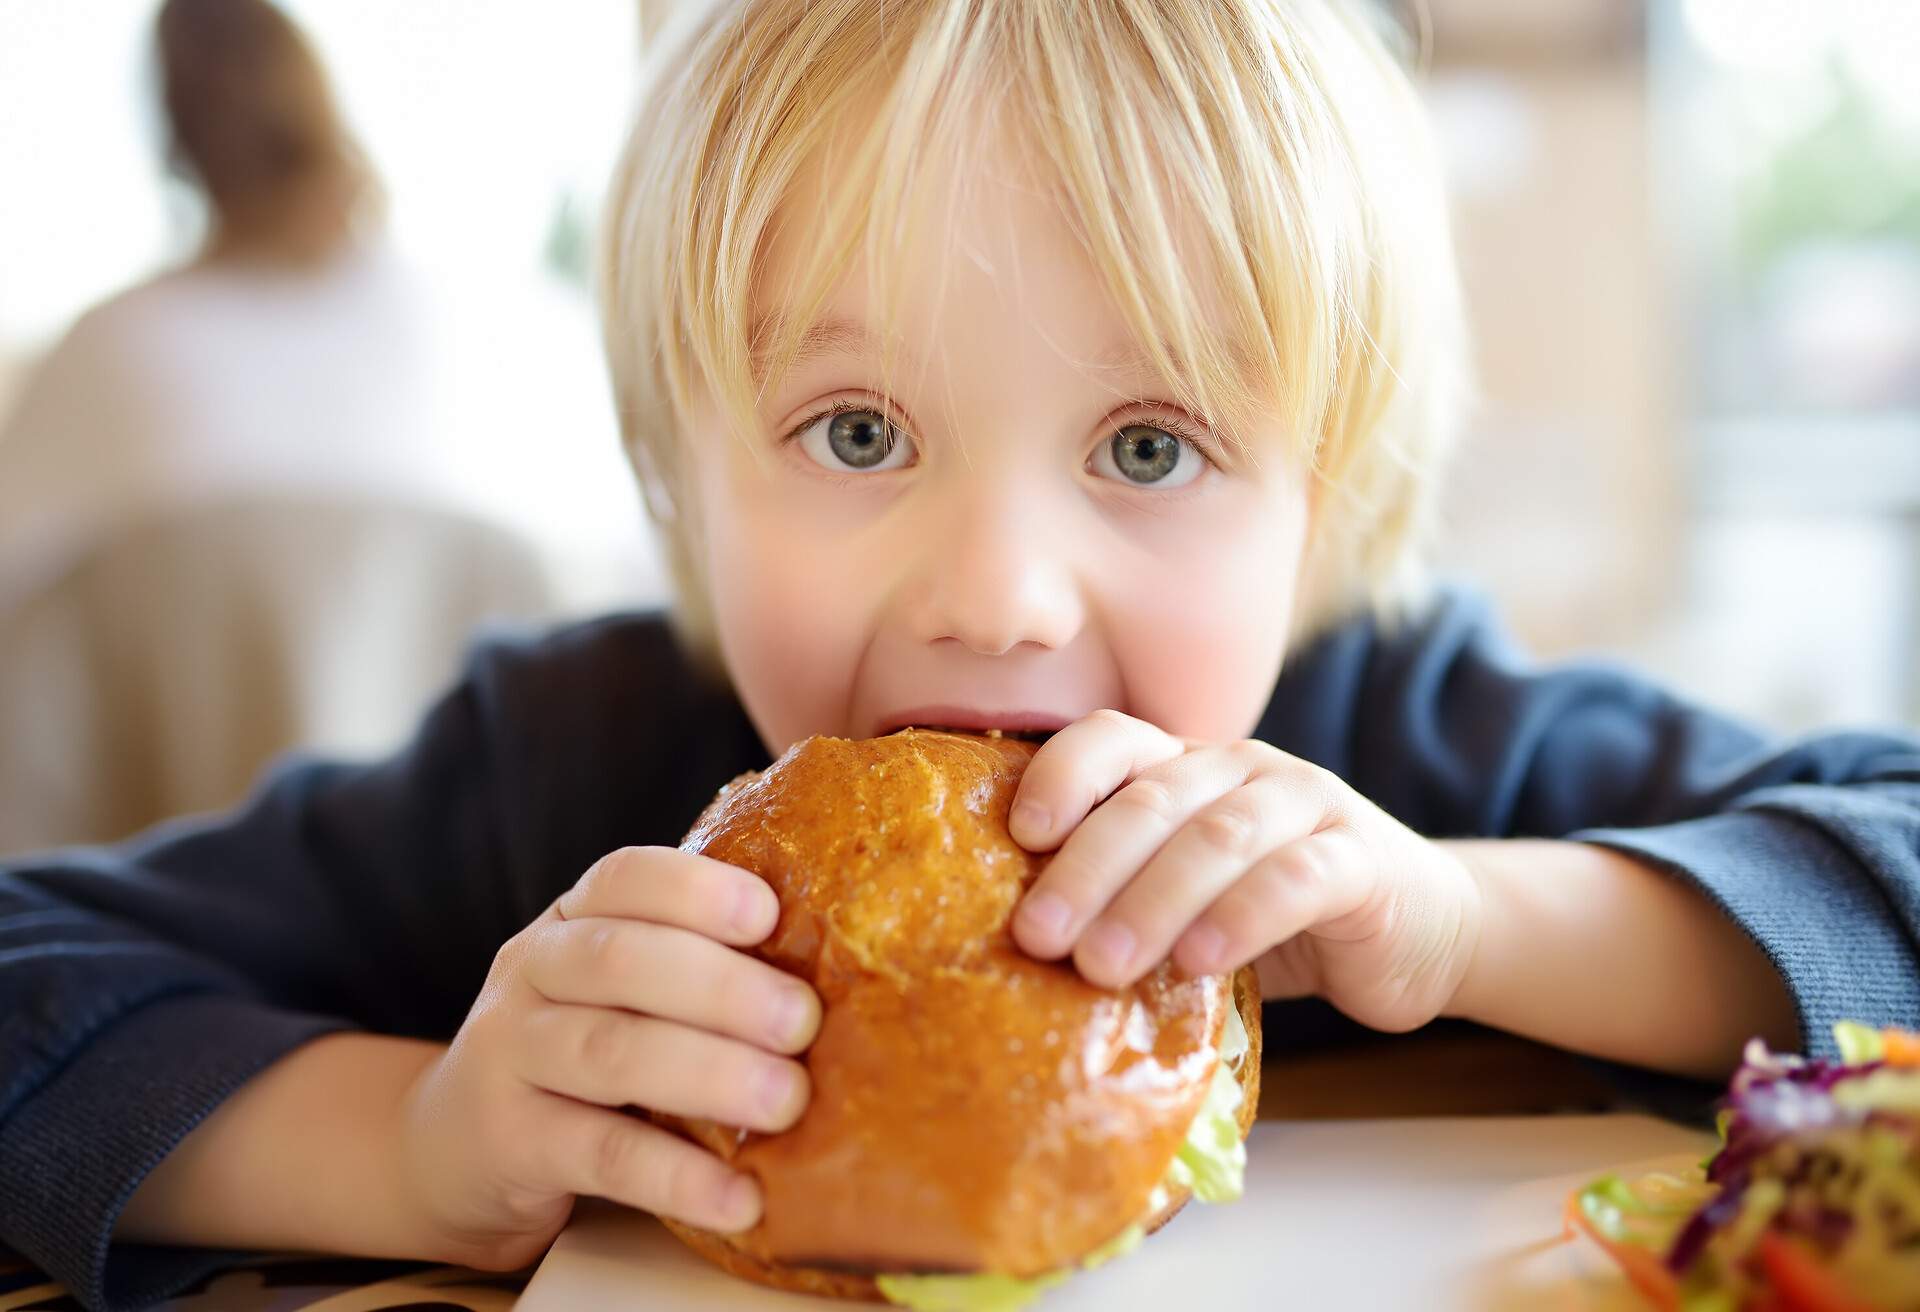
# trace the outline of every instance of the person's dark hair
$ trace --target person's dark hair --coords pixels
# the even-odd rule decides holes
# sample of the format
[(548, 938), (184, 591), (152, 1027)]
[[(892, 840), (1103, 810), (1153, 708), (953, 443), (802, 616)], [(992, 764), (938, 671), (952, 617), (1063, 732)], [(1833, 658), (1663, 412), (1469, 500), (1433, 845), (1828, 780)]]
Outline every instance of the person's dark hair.
[(324, 68), (306, 36), (286, 14), (265, 0), (166, 0), (155, 23), (160, 99), (165, 120), (169, 166), (205, 196), (211, 211), (211, 242), (283, 249), (287, 254), (320, 255), (351, 233), (355, 221), (379, 206), (379, 187), (365, 156), (341, 120)]

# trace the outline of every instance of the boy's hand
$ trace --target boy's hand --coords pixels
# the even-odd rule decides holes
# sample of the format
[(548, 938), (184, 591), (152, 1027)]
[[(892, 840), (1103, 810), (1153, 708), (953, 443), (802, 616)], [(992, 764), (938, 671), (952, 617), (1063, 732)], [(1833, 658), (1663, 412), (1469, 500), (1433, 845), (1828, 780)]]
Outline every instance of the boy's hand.
[(400, 1168), (442, 1258), (474, 1265), (510, 1269), (535, 1259), (565, 1223), (576, 1195), (598, 1196), (723, 1232), (754, 1224), (761, 1206), (756, 1184), (698, 1146), (619, 1109), (634, 1106), (774, 1133), (796, 1122), (810, 1093), (805, 1067), (785, 1057), (809, 1046), (820, 1022), (820, 1002), (809, 985), (735, 949), (762, 941), (776, 925), (779, 904), (763, 880), (734, 866), (668, 848), (634, 848), (611, 853), (499, 952), (477, 1001), (444, 1057), (424, 1071), (402, 1107)]
[(1457, 858), (1396, 822), (1327, 771), (1256, 740), (1213, 745), (1179, 740), (1144, 722), (1114, 711), (1098, 711), (1057, 732), (1036, 753), (1016, 794), (1011, 820), (1014, 839), (1033, 850), (1060, 849), (1023, 900), (1012, 925), (1017, 943), (1037, 958), (1072, 957), (1086, 979), (1105, 987), (1124, 987), (1169, 957), (1189, 973), (1220, 973), (1256, 959), (1265, 997), (1319, 995), (1369, 1027), (1400, 1032), (1421, 1025), (1446, 1009), (1472, 958), (1482, 917), (1479, 885)]

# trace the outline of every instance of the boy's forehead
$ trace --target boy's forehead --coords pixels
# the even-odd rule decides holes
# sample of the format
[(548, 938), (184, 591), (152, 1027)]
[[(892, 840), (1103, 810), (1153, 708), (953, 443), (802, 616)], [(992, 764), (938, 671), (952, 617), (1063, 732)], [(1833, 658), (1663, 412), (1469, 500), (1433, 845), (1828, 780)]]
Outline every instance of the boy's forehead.
[[(795, 333), (793, 313), (785, 306), (773, 308), (754, 320), (752, 331), (756, 372), (770, 366), (773, 343), (791, 337), (786, 367), (796, 370), (821, 360), (839, 357), (894, 360), (909, 367), (925, 364), (925, 353), (900, 332), (889, 332), (862, 316), (830, 309)], [(1120, 383), (1156, 374), (1154, 355), (1135, 339), (1122, 337), (1091, 353), (1070, 356), (1063, 348), (1061, 354), (1086, 374)]]
[[(848, 238), (835, 228), (835, 213), (869, 217), (835, 189), (854, 184), (831, 163), (832, 151), (817, 152), (798, 172), (777, 208), (754, 269), (749, 323), (755, 369), (762, 377), (777, 347), (789, 348), (791, 369), (831, 356), (894, 360), (906, 369), (925, 364), (930, 351), (954, 347), (958, 331), (996, 325), (1001, 331), (1038, 336), (1065, 361), (1091, 378), (1120, 390), (1138, 390), (1159, 376), (1154, 354), (1119, 311), (1108, 284), (1068, 217), (1059, 184), (1025, 141), (998, 132), (923, 168), (903, 195), (897, 240), (855, 245), (849, 265), (810, 315), (805, 307), (822, 261)], [(1202, 322), (1218, 322), (1207, 278), (1191, 278)], [(878, 251), (878, 270), (869, 261), (869, 251)]]

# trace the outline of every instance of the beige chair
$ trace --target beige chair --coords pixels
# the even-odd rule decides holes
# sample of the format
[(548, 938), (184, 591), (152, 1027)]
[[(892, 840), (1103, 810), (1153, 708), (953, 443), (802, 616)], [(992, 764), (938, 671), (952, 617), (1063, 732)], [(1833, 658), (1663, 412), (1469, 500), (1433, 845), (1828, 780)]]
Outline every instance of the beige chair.
[(399, 745), (436, 694), (452, 680), (475, 627), (489, 620), (550, 618), (557, 594), (537, 553), (510, 532), (454, 514), (411, 506), (252, 500), (205, 508), (146, 523), (98, 546), (59, 578), (0, 613), (0, 853), (120, 838), (165, 817), (223, 807), (238, 801), (270, 758), (292, 746), (367, 756)]

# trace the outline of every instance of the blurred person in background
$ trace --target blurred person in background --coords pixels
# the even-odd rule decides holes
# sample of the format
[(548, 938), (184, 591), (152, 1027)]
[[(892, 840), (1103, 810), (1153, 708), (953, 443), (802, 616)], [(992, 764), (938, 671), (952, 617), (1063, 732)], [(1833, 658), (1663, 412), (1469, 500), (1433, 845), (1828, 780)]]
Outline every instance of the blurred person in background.
[(362, 151), (341, 122), (325, 75), (309, 44), (289, 18), (263, 0), (169, 0), (158, 17), (157, 38), (173, 167), (203, 191), (213, 211), (205, 258), (209, 263), (258, 263), (284, 268), (326, 266), (351, 244), (365, 221), (378, 217), (379, 187)]
[(342, 119), (325, 71), (301, 29), (266, 0), (168, 0), (155, 23), (159, 95), (169, 167), (205, 204), (205, 237), (191, 260), (121, 293), (83, 314), (30, 379), (0, 434), (0, 608), (57, 576), (94, 545), (136, 521), (234, 496), (264, 493), (456, 503), (461, 453), (433, 415), (429, 295), (382, 241), (382, 186)]
[[(472, 629), (486, 619), (550, 614), (556, 607), (554, 571), (528, 538), (474, 501), (475, 477), (512, 489), (520, 484), (473, 459), (457, 428), (437, 415), (434, 298), (382, 238), (383, 187), (343, 120), (321, 63), (300, 28), (266, 0), (167, 0), (155, 23), (158, 85), (169, 167), (205, 203), (205, 238), (188, 261), (86, 312), (36, 371), (0, 436), (0, 725), (0, 851), (114, 838), (167, 816), (236, 802), (265, 761), (295, 744), (349, 753), (386, 749), (451, 673)], [(547, 450), (528, 451), (528, 467), (551, 461)]]

